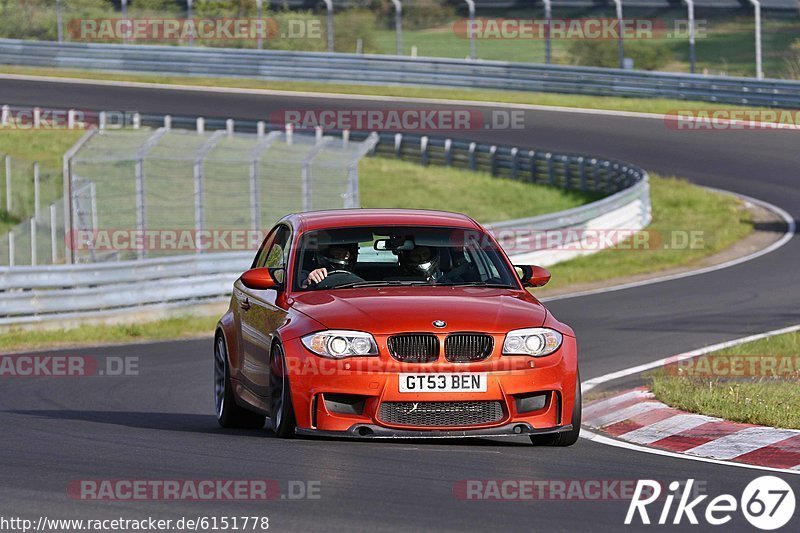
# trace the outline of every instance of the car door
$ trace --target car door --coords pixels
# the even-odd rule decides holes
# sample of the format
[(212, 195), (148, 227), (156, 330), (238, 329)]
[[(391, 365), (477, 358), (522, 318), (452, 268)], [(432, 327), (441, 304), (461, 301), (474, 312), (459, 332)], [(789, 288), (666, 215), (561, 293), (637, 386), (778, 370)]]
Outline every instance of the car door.
[[(267, 395), (269, 359), (272, 344), (278, 328), (284, 323), (287, 311), (278, 304), (278, 297), (283, 287), (266, 290), (256, 290), (248, 288), (238, 282), (237, 293), (238, 293), (242, 347), (242, 357), (240, 373), (242, 384), (255, 394), (265, 398)], [(253, 268), (268, 268), (279, 282), (285, 279), (289, 246), (288, 245), (291, 234), (290, 228), (285, 225), (279, 225), (273, 231), (254, 262)]]

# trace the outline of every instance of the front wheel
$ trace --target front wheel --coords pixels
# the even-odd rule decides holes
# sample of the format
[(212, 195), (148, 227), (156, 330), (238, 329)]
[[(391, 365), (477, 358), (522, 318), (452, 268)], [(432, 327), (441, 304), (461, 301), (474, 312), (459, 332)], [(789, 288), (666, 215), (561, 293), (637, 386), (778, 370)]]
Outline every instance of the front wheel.
[(266, 417), (245, 409), (236, 404), (231, 383), (226, 344), (223, 335), (219, 334), (216, 339), (214, 353), (214, 387), (215, 409), (218, 421), (221, 427), (228, 428), (238, 428), (259, 429), (264, 427)]
[(580, 376), (578, 372), (577, 378), (575, 398), (571, 422), (573, 430), (561, 433), (538, 435), (531, 435), (530, 438), (534, 445), (549, 446), (571, 446), (576, 443), (580, 435), (582, 415), (582, 397)]
[(270, 361), (269, 384), (270, 413), (273, 429), (278, 438), (292, 438), (295, 433), (296, 422), (291, 397), (291, 393), (284, 351), (280, 343), (276, 343), (273, 348)]

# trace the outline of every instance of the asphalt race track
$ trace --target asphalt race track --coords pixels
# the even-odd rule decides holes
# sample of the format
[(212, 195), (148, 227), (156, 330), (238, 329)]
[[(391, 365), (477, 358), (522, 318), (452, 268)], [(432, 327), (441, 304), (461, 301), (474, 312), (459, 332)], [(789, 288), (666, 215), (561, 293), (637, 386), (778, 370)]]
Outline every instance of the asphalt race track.
[[(502, 529), (545, 531), (620, 531), (629, 501), (479, 501), (458, 499), (453, 488), (461, 480), (520, 479), (577, 480), (698, 479), (711, 497), (728, 492), (738, 498), (745, 485), (762, 471), (636, 452), (584, 440), (569, 449), (532, 448), (527, 440), (415, 441), (388, 442), (274, 439), (270, 433), (220, 430), (213, 415), (211, 340), (200, 340), (66, 351), (80, 356), (139, 356), (140, 376), (67, 379), (7, 379), (0, 386), (0, 422), (3, 426), (0, 465), (0, 515), (70, 518), (131, 517), (268, 516), (275, 531), (449, 530)], [(709, 344), (800, 323), (800, 240), (794, 239), (783, 248), (753, 261), (707, 274), (620, 291), (550, 302), (547, 307), (578, 332), (583, 380)], [(796, 131), (674, 131), (661, 120), (529, 109), (523, 130), (476, 130), (459, 136), (520, 146), (590, 153), (631, 161), (653, 172), (685, 176), (697, 183), (739, 192), (778, 205), (797, 219), (800, 214), (800, 134)], [(340, 99), (163, 90), (10, 80), (0, 80), (0, 103), (262, 119), (281, 109), (437, 107), (430, 104), (404, 104)], [(66, 494), (69, 481), (79, 479), (207, 479), (277, 479), (286, 496), (289, 480), (321, 481), (320, 498), (293, 501), (289, 498), (266, 502), (115, 501), (107, 502), (76, 501)], [(738, 512), (725, 528), (750, 531), (752, 527)], [(799, 476), (779, 474), (800, 495)], [(797, 531), (800, 520), (796, 515), (784, 529)], [(657, 519), (661, 506), (650, 514)]]

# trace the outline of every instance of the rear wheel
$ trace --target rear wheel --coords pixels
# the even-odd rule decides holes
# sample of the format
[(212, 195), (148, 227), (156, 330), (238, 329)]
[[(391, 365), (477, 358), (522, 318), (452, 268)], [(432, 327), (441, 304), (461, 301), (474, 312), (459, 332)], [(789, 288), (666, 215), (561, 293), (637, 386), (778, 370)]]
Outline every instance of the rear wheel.
[(277, 342), (273, 348), (270, 363), (269, 388), (271, 421), (275, 434), (280, 438), (292, 438), (295, 433), (296, 422), (293, 409), (290, 386), (286, 368), (285, 354), (281, 344)]
[(579, 373), (577, 377), (575, 399), (571, 421), (572, 426), (572, 430), (553, 434), (535, 435), (529, 437), (534, 445), (547, 446), (571, 446), (577, 442), (580, 434), (582, 415), (582, 402), (581, 383)]
[(259, 429), (264, 427), (266, 417), (250, 411), (237, 405), (232, 391), (226, 344), (224, 338), (221, 334), (216, 337), (214, 353), (214, 387), (215, 409), (220, 426), (227, 428), (240, 428)]

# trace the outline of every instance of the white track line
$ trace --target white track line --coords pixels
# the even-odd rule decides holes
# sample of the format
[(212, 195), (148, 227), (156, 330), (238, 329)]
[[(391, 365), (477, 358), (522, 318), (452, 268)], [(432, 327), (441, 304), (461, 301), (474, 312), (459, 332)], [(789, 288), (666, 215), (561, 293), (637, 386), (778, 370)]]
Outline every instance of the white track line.
[(684, 360), (727, 348), (766, 338), (792, 332), (800, 331), (800, 324), (752, 335), (715, 344), (706, 347), (650, 362), (600, 376), (583, 382), (582, 385), (582, 391), (584, 394), (599, 384), (608, 382), (620, 378), (636, 374), (662, 366), (668, 363), (675, 363)]
[(547, 302), (592, 295), (605, 293), (670, 281), (717, 271), (750, 261), (777, 250), (789, 242), (793, 237), (796, 230), (796, 225), (793, 217), (783, 209), (767, 202), (721, 189), (707, 188), (721, 193), (733, 195), (747, 202), (753, 203), (773, 212), (781, 218), (787, 226), (787, 230), (779, 240), (764, 248), (753, 253), (712, 266), (684, 272), (601, 288), (583, 291), (550, 297), (541, 298), (540, 301)]
[[(796, 325), (748, 336), (712, 345), (692, 351), (614, 372), (585, 381), (580, 385), (584, 394), (598, 385), (624, 377), (640, 373), (663, 365), (667, 363), (672, 363), (723, 349), (782, 334), (800, 331), (800, 324)], [(662, 450), (643, 446), (603, 436), (583, 428), (580, 436), (599, 443), (641, 452), (684, 459), (745, 468), (781, 472), (793, 474), (800, 474), (800, 466), (789, 469), (781, 469), (707, 458)]]
[(641, 428), (619, 435), (619, 438), (638, 444), (646, 445), (668, 437), (673, 436), (707, 423), (720, 421), (721, 419), (701, 415), (691, 414), (679, 414)]

